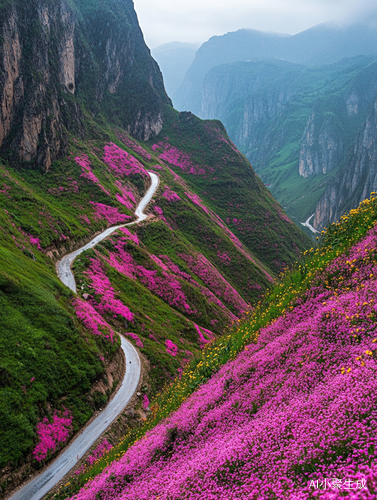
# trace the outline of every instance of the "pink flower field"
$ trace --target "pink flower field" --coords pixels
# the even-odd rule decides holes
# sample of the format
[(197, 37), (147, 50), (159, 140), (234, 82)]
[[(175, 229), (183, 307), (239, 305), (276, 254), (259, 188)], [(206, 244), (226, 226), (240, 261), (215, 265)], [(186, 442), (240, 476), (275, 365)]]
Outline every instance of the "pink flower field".
[(144, 177), (147, 177), (148, 175), (145, 169), (141, 163), (133, 156), (117, 146), (114, 143), (110, 143), (105, 146), (103, 160), (108, 167), (111, 172), (118, 178), (128, 177), (137, 174), (139, 174)]
[(90, 202), (93, 206), (95, 210), (94, 217), (97, 219), (105, 219), (110, 225), (114, 225), (120, 223), (124, 223), (133, 218), (129, 216), (124, 214), (119, 213), (118, 209), (114, 207), (108, 206), (100, 203)]
[[(377, 282), (377, 229), (373, 230), (348, 253), (338, 257), (312, 278), (312, 286), (296, 303), (294, 307), (262, 329), (256, 342), (247, 346), (235, 359), (228, 362), (206, 383), (200, 386), (175, 413), (163, 420), (74, 496), (75, 500), (115, 499), (130, 500), (243, 500), (304, 500), (321, 498), (328, 500), (377, 498)], [(248, 330), (246, 323), (240, 326), (240, 332)]]
[(42, 422), (39, 422), (37, 426), (37, 433), (39, 440), (39, 442), (33, 452), (34, 458), (39, 462), (40, 462), (46, 459), (49, 452), (53, 453), (56, 451), (60, 444), (66, 442), (72, 431), (72, 419), (71, 412), (66, 409), (63, 411), (55, 411), (51, 422), (45, 417)]

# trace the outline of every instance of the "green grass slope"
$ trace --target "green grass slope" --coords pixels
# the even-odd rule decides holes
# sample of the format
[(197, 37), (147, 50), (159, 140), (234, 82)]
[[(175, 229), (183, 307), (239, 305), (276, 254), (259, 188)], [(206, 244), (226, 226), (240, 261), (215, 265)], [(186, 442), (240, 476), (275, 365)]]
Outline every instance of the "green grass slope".
[(279, 272), (296, 258), (302, 248), (308, 244), (308, 239), (288, 218), (263, 184), (255, 174), (248, 161), (233, 145), (221, 123), (216, 121), (203, 121), (190, 114), (171, 111), (161, 135), (162, 139), (154, 147), (160, 158), (185, 180), (191, 188), (204, 202), (207, 207), (213, 210), (248, 249), (255, 256), (275, 273)]
[(7, 237), (11, 229), (1, 210), (0, 263), (0, 353), (0, 434), (1, 446), (0, 463), (5, 475), (32, 458), (30, 454), (36, 444), (36, 424), (44, 417), (50, 418), (56, 410), (62, 410), (63, 406), (69, 409), (73, 416), (73, 431), (77, 431), (92, 416), (93, 412), (106, 402), (107, 397), (99, 393), (91, 394), (92, 385), (103, 376), (105, 369), (104, 359), (111, 360), (119, 346), (119, 342), (110, 343), (102, 337), (93, 337), (76, 318), (71, 302), (71, 292), (59, 282), (53, 268), (44, 255), (27, 244), (22, 248), (18, 248)]
[[(351, 248), (356, 244), (375, 226), (377, 219), (377, 198), (364, 201), (357, 210), (353, 210), (349, 216), (343, 217), (341, 221), (332, 225), (323, 233), (316, 247), (304, 252), (299, 261), (283, 274), (265, 295), (252, 312), (224, 335), (209, 345), (200, 355), (191, 361), (179, 378), (164, 388), (152, 403), (152, 414), (143, 427), (127, 434), (116, 447), (90, 467), (86, 468), (79, 476), (71, 477), (69, 481), (54, 498), (61, 500), (72, 496), (91, 479), (101, 473), (109, 464), (120, 459), (128, 449), (148, 432), (179, 408), (196, 389), (207, 381), (226, 363), (235, 359), (252, 343), (256, 343), (261, 328), (271, 325), (288, 312), (302, 305), (305, 294), (309, 293), (312, 286), (324, 286), (334, 297), (348, 290), (349, 280), (345, 283), (344, 273), (340, 273), (338, 267), (327, 273), (328, 266), (340, 256), (348, 256)], [(373, 249), (368, 249), (369, 254), (366, 259), (368, 263), (374, 265), (375, 259)], [(348, 279), (360, 270), (350, 262), (346, 263), (350, 265)], [(373, 355), (369, 350), (365, 355), (361, 355), (357, 360)], [(353, 285), (358, 291), (363, 289), (355, 280)], [(359, 325), (358, 318), (352, 316), (353, 325)], [(344, 375), (346, 369), (340, 366), (336, 369)], [(336, 449), (337, 456), (344, 452), (343, 448)], [(170, 453), (166, 458), (165, 463), (169, 463)], [(318, 282), (322, 278), (325, 282)], [(176, 438), (172, 435), (172, 442)], [(357, 337), (354, 342), (358, 343)]]
[[(195, 121), (185, 123), (175, 112), (167, 110), (172, 115), (167, 132), (194, 166), (199, 163), (212, 171), (211, 178), (191, 175), (161, 157), (161, 150), (150, 144), (137, 142), (120, 129), (88, 120), (90, 132), (84, 140), (70, 137), (68, 156), (54, 162), (48, 172), (12, 166), (5, 163), (0, 164), (0, 261), (1, 332), (0, 383), (1, 404), (0, 465), (3, 470), (0, 483), (3, 491), (18, 484), (19, 480), (50, 459), (63, 443), (48, 452), (40, 464), (32, 453), (39, 444), (38, 423), (50, 422), (67, 410), (72, 418), (69, 435), (81, 428), (98, 408), (103, 406), (115, 385), (104, 394), (92, 392), (93, 385), (105, 376), (105, 369), (118, 351), (117, 333), (121, 333), (137, 346), (150, 365), (150, 377), (144, 393), (151, 399), (198, 355), (208, 342), (220, 335), (257, 302), (281, 267), (291, 261), (310, 242), (284, 214), (254, 173), (245, 158), (237, 152), (218, 123)], [(74, 265), (78, 288), (78, 299), (56, 277), (55, 262), (63, 255), (87, 242), (90, 237), (109, 226), (134, 220), (134, 209), (149, 186), (148, 169), (160, 176), (159, 188), (148, 209), (149, 219), (125, 232), (121, 230), (78, 259)], [(89, 315), (103, 323), (95, 330)], [(80, 314), (89, 307), (91, 315)]]

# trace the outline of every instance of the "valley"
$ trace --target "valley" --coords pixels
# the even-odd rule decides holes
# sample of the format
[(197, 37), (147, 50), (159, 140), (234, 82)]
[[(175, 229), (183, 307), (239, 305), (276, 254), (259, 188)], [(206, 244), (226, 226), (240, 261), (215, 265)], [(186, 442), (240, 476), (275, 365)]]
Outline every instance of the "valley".
[[(194, 44), (170, 44), (152, 52), (168, 60), (176, 57), (178, 74), (171, 73), (168, 85), (176, 97), (186, 64), (192, 64), (181, 86), (183, 99), (193, 99), (193, 109), (177, 111), (166, 91), (163, 76), (144, 39), (133, 0), (34, 0), (0, 1), (0, 408), (0, 497), (5, 499), (102, 500), (197, 500), (203, 498), (224, 500), (341, 499), (315, 486), (334, 477), (355, 489), (354, 500), (369, 500), (377, 496), (376, 451), (376, 241), (377, 199), (374, 192), (377, 76), (374, 53), (375, 29), (316, 27), (291, 37), (249, 30), (212, 38), (195, 53)], [(343, 51), (350, 34), (356, 41), (350, 54)], [(246, 60), (233, 60), (240, 49)], [(197, 68), (201, 78), (191, 80)]]
[(376, 141), (368, 124), (374, 121), (374, 109), (377, 96), (376, 61), (373, 38), (377, 35), (373, 27), (356, 23), (349, 26), (320, 25), (293, 36), (259, 32), (255, 30), (242, 30), (211, 38), (198, 49), (194, 61), (188, 68), (181, 86), (172, 96), (177, 109), (190, 111), (205, 119), (219, 119), (224, 124), (232, 141), (248, 159), (257, 173), (290, 217), (298, 224), (315, 211), (313, 226), (320, 231), (327, 225), (335, 221), (377, 189), (375, 169), (371, 161)]

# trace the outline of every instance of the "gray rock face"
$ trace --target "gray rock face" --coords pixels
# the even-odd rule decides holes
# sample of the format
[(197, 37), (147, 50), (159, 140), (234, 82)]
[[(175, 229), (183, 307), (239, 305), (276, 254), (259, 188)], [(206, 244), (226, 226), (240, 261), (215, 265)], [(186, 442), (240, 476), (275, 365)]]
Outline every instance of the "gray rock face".
[(339, 119), (332, 113), (328, 113), (323, 117), (319, 117), (313, 112), (309, 118), (302, 138), (299, 162), (299, 174), (305, 178), (311, 176), (321, 174), (326, 174), (338, 166), (343, 159), (346, 151), (346, 141)]
[(67, 152), (67, 130), (81, 136), (84, 132), (84, 110), (94, 115), (101, 113), (114, 123), (121, 125), (137, 138), (146, 139), (159, 133), (162, 127), (164, 106), (170, 102), (165, 92), (161, 74), (144, 41), (131, 0), (109, 0), (105, 3), (99, 1), (90, 3), (80, 0), (36, 0), (32, 2), (13, 0), (0, 7), (0, 146), (2, 155), (14, 161), (31, 163), (48, 170), (53, 160)]
[(372, 109), (361, 132), (360, 132), (354, 148), (349, 154), (345, 165), (333, 183), (328, 186), (325, 193), (318, 203), (316, 210), (314, 221), (315, 227), (322, 228), (330, 222), (334, 221), (340, 218), (344, 213), (352, 208), (356, 208), (360, 202), (370, 197), (371, 192), (377, 191), (377, 101), (375, 101)]

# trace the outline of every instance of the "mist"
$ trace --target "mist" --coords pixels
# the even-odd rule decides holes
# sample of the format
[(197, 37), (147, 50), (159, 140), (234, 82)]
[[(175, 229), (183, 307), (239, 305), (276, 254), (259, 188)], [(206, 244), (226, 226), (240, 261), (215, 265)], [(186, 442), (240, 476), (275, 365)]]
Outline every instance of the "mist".
[(147, 44), (152, 48), (173, 41), (196, 43), (202, 43), (214, 35), (220, 35), (230, 31), (235, 31), (242, 28), (249, 28), (264, 31), (292, 34), (302, 31), (320, 23), (329, 22), (340, 24), (346, 24), (359, 21), (377, 24), (377, 6), (375, 0), (284, 0), (254, 0), (251, 4), (250, 0), (234, 0), (230, 2), (226, 0), (182, 0), (178, 2), (171, 0), (134, 0), (135, 6)]

